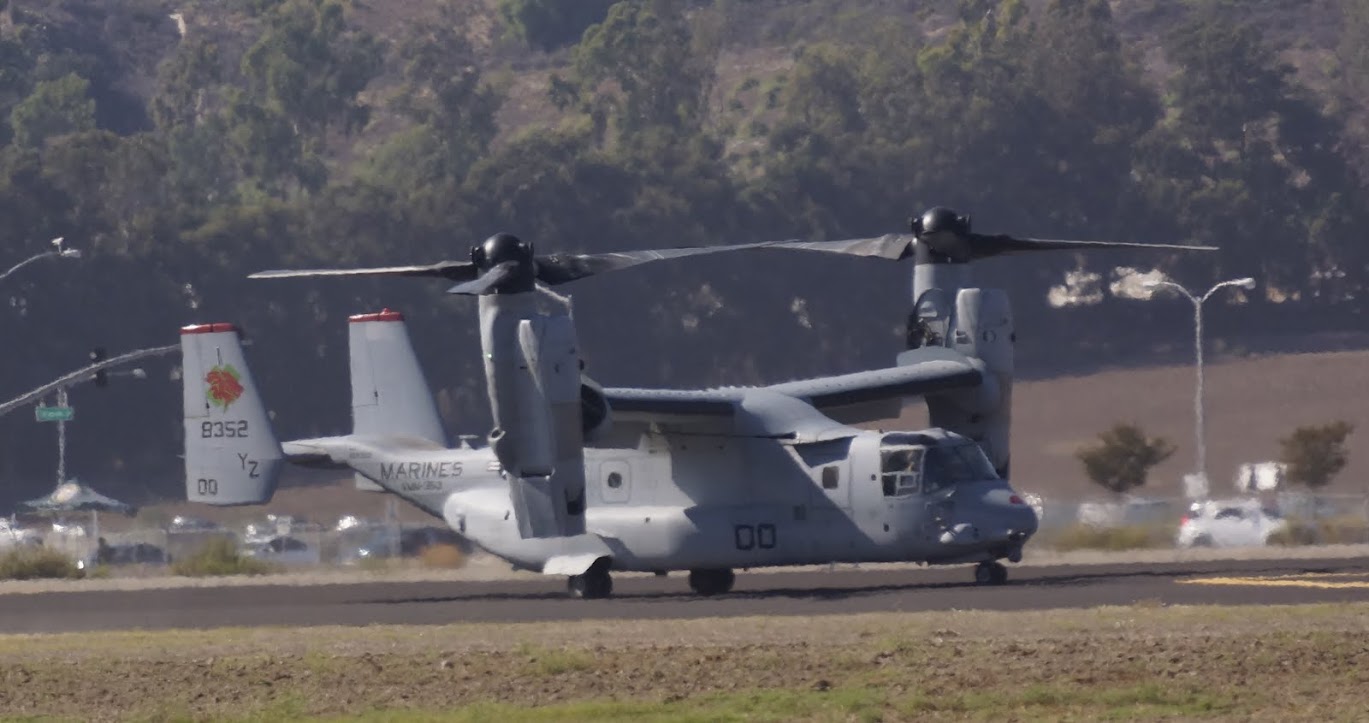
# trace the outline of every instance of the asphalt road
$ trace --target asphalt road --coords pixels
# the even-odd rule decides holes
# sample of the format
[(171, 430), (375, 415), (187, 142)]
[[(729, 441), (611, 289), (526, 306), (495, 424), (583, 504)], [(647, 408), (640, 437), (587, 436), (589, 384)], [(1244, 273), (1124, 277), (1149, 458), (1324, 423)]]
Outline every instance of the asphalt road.
[(567, 600), (561, 578), (536, 578), (516, 581), (274, 585), (122, 591), (55, 592), (0, 595), (0, 633), (20, 633), (139, 629), (394, 624), (431, 624), (599, 619), (662, 619), (725, 616), (811, 615), (895, 611), (1060, 609), (1145, 603), (1200, 605), (1292, 604), (1314, 602), (1369, 601), (1369, 561), (1354, 559), (1325, 560), (1233, 561), (1128, 565), (1013, 568), (1007, 586), (982, 588), (969, 583), (970, 567), (868, 571), (738, 573), (736, 589), (727, 595), (704, 599), (691, 594), (682, 573), (667, 577), (617, 576), (612, 600)]

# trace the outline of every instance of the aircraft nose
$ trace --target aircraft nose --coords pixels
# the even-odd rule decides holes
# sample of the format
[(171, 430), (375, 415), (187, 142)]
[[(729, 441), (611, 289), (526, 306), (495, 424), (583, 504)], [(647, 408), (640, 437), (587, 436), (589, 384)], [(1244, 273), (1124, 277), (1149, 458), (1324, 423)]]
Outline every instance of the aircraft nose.
[(1023, 542), (1037, 531), (1039, 523), (1035, 510), (1019, 495), (1011, 489), (995, 489), (985, 494), (982, 501), (986, 511), (996, 522), (1001, 534), (1013, 542)]

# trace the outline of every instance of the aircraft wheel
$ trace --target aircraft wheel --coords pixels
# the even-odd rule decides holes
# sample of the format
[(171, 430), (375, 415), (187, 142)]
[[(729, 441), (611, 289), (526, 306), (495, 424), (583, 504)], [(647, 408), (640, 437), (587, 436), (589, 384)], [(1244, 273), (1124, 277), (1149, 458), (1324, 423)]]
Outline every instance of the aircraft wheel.
[(735, 573), (730, 569), (724, 568), (722, 569), (702, 569), (690, 570), (688, 580), (691, 588), (697, 595), (708, 596), (730, 592), (735, 582)]
[(976, 584), (981, 585), (1001, 585), (1006, 583), (1007, 579), (1007, 570), (1005, 566), (995, 561), (985, 561), (978, 564), (975, 569), (974, 576)]
[(569, 576), (567, 585), (569, 594), (573, 597), (585, 599), (600, 599), (610, 597), (612, 593), (612, 579), (607, 570), (596, 567), (581, 575)]

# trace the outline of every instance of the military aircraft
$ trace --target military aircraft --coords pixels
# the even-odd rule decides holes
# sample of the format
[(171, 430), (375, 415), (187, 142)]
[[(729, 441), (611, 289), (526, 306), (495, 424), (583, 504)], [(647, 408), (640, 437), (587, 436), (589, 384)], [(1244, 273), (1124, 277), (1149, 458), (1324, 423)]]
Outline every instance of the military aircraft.
[[(349, 336), (353, 395), (353, 434), (277, 443), (231, 325), (215, 324), (183, 328), (187, 488), (190, 499), (213, 504), (256, 504), (270, 499), (282, 462), (346, 468), (436, 516), (488, 551), (521, 568), (567, 577), (572, 595), (595, 598), (612, 594), (611, 571), (689, 571), (690, 588), (703, 596), (731, 590), (735, 568), (839, 562), (917, 561), (933, 564), (974, 563), (977, 583), (1002, 584), (1008, 575), (1000, 560), (1018, 561), (1038, 522), (1034, 513), (1007, 483), (1007, 412), (1012, 373), (1013, 320), (1002, 292), (955, 287), (953, 306), (917, 318), (943, 324), (941, 338), (901, 353), (894, 367), (766, 386), (694, 390), (603, 388), (584, 376), (568, 300), (540, 303), (536, 283), (570, 280), (549, 261), (516, 238), (501, 233), (473, 249), (471, 264), (348, 270), (265, 272), (264, 277), (367, 274), (432, 275), (464, 279), (450, 291), (480, 296), (481, 341), (495, 426), (487, 448), (449, 448), (400, 315), (391, 312), (353, 317)], [(925, 397), (940, 423), (930, 430), (891, 432), (850, 427), (851, 423), (894, 417), (905, 397)], [(925, 229), (896, 254), (861, 252), (896, 247), (892, 237), (844, 242), (783, 242), (792, 247), (901, 258), (924, 243)], [(953, 255), (934, 246), (930, 262), (918, 257), (924, 297), (945, 283), (923, 265), (962, 263), (974, 254)], [(578, 260), (567, 264), (588, 273), (617, 267)]]

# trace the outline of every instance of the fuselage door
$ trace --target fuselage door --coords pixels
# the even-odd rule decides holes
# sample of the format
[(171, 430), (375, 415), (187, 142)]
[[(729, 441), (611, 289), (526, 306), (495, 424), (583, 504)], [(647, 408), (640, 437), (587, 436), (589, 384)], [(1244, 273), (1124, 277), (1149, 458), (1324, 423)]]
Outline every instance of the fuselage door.
[(629, 502), (631, 498), (631, 477), (629, 464), (625, 461), (611, 460), (602, 462), (599, 466), (599, 484), (602, 501), (606, 504), (621, 504)]

